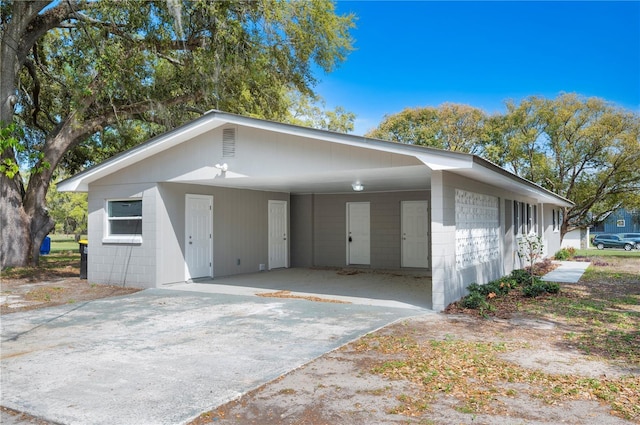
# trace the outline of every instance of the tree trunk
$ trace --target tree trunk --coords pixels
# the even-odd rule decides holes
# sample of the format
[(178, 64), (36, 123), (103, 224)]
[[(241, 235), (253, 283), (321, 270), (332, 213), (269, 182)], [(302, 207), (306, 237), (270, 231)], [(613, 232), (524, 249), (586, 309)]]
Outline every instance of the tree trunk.
[(15, 179), (9, 179), (4, 173), (0, 173), (0, 191), (1, 195), (0, 200), (0, 264), (2, 268), (9, 266), (21, 266), (29, 264), (29, 255), (31, 251), (31, 245), (30, 224), (29, 219), (22, 206), (22, 192), (20, 186), (16, 184)]

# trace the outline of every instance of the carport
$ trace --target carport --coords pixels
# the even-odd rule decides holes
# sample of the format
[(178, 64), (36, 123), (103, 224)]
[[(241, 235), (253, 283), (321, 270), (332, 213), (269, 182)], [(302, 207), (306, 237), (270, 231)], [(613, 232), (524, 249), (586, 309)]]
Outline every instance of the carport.
[(345, 267), (360, 270), (396, 270), (411, 274), (417, 271), (432, 278), (423, 288), (433, 310), (439, 311), (465, 294), (470, 282), (487, 283), (521, 266), (517, 252), (518, 235), (535, 232), (543, 237), (548, 254), (560, 248), (558, 208), (572, 206), (571, 202), (474, 155), (360, 137), (212, 111), (197, 119), (148, 141), (58, 184), (58, 191), (88, 192), (89, 219), (88, 236), (91, 246), (87, 276), (91, 282), (154, 288), (206, 278), (217, 278), (285, 268)]

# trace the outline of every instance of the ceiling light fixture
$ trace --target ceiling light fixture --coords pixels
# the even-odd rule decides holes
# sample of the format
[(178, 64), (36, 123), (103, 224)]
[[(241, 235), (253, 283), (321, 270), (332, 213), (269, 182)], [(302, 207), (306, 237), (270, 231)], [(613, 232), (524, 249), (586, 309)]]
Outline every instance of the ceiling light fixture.
[(360, 182), (356, 182), (352, 184), (352, 187), (354, 191), (359, 192), (364, 190), (364, 186)]

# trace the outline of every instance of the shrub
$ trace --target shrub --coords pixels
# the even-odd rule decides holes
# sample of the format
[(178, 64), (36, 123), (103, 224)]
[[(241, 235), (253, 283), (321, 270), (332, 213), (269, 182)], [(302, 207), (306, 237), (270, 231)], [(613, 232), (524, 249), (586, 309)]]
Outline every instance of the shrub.
[(545, 282), (546, 292), (552, 294), (556, 294), (560, 292), (560, 286), (558, 283), (554, 282)]
[(505, 278), (499, 279), (495, 281), (490, 282), (485, 285), (485, 290), (487, 295), (490, 293), (494, 293), (497, 295), (508, 295), (509, 291), (517, 286), (517, 282), (513, 279), (506, 277)]
[(571, 256), (567, 248), (562, 248), (554, 254), (554, 258), (557, 260), (561, 261), (568, 260)]
[(510, 277), (519, 285), (523, 285), (532, 283), (531, 282), (531, 277), (530, 273), (523, 269), (516, 269), (518, 270), (513, 270)]
[(478, 292), (472, 292), (463, 298), (461, 302), (462, 307), (470, 309), (474, 309), (487, 308), (488, 304), (486, 300), (486, 297)]
[(542, 294), (546, 293), (550, 293), (554, 294), (559, 292), (560, 288), (559, 284), (555, 282), (550, 282), (538, 281), (530, 285), (526, 286), (522, 289), (524, 297), (536, 297)]
[(576, 253), (576, 249), (573, 247), (569, 247), (567, 248), (563, 248), (559, 250), (559, 251), (555, 253), (554, 258), (561, 261), (568, 260), (574, 258), (574, 257)]

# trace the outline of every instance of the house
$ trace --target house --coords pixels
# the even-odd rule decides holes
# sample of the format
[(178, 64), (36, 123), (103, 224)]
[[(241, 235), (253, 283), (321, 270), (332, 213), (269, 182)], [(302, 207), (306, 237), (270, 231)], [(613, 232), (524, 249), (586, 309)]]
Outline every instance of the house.
[(636, 211), (620, 208), (610, 213), (602, 222), (601, 221), (598, 225), (591, 228), (591, 234), (596, 235), (602, 233), (640, 233), (640, 213)]
[(541, 236), (549, 254), (560, 249), (559, 208), (573, 203), (476, 156), (284, 124), (212, 110), (201, 117), (131, 149), (58, 184), (58, 191), (88, 192), (88, 279), (93, 282), (155, 288), (178, 282), (290, 267), (352, 267), (420, 271), (431, 275), (432, 309), (439, 311), (466, 294), (466, 288), (471, 282), (485, 283), (521, 267), (516, 238), (532, 232)]

